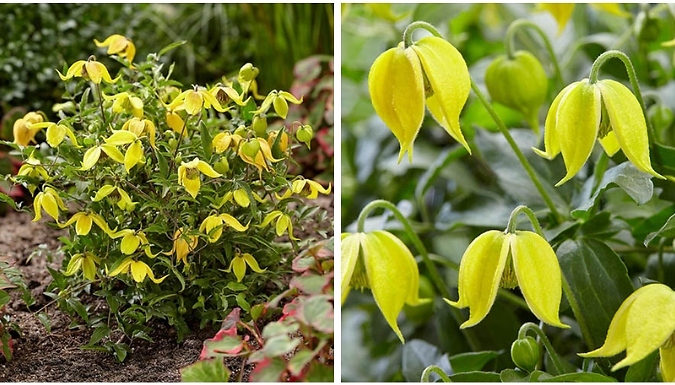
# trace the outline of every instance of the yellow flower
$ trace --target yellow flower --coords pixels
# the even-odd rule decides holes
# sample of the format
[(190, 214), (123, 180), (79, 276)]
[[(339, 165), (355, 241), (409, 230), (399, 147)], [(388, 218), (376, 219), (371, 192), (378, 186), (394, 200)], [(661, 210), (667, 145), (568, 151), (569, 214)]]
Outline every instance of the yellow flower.
[(606, 357), (613, 356), (626, 349), (626, 354), (625, 358), (612, 367), (612, 371), (637, 363), (657, 349), (660, 351), (661, 363), (661, 372), (664, 382), (675, 382), (675, 292), (667, 286), (659, 283), (645, 285), (626, 298), (615, 314), (610, 324), (605, 342), (602, 347), (587, 353), (579, 353), (583, 357)]
[(370, 288), (376, 303), (388, 323), (403, 344), (404, 338), (395, 320), (405, 304), (415, 305), (421, 302), (418, 297), (419, 285), (419, 270), (412, 254), (405, 244), (392, 234), (386, 231), (375, 231), (370, 233), (343, 233), (341, 237), (341, 280), (342, 304), (345, 301), (351, 288), (361, 289)]
[(71, 217), (68, 221), (63, 224), (58, 224), (62, 228), (70, 225), (75, 222), (76, 234), (79, 235), (87, 235), (90, 231), (93, 223), (94, 223), (111, 237), (115, 230), (111, 230), (108, 225), (102, 217), (95, 213), (85, 212), (78, 212)]
[(42, 122), (44, 123), (30, 124), (30, 129), (38, 129), (47, 128), (46, 132), (46, 136), (47, 142), (50, 146), (54, 148), (59, 146), (63, 141), (67, 135), (75, 146), (76, 147), (81, 147), (78, 143), (76, 138), (74, 134), (70, 128), (62, 124), (58, 124), (51, 122)]
[[(138, 163), (143, 163), (143, 154), (144, 152), (142, 144), (139, 137), (134, 132), (123, 129), (124, 130), (113, 130), (113, 135), (105, 139), (106, 144), (114, 146), (118, 146), (131, 143), (130, 144), (125, 153), (123, 162), (127, 173)], [(150, 122), (152, 126), (151, 130), (154, 139), (154, 125)], [(145, 124), (143, 121), (139, 124)], [(145, 126), (147, 129), (147, 124)]]
[(103, 199), (103, 198), (111, 196), (113, 194), (111, 198), (117, 205), (120, 209), (130, 211), (134, 211), (135, 205), (139, 202), (133, 202), (127, 192), (119, 187), (106, 184), (99, 189), (96, 194), (92, 199), (93, 202), (97, 202)]
[(212, 146), (216, 153), (220, 154), (230, 148), (236, 148), (243, 139), (240, 135), (236, 134), (232, 134), (228, 132), (221, 132), (214, 137), (212, 141)]
[(46, 187), (44, 190), (36, 195), (33, 202), (35, 215), (33, 222), (40, 220), (42, 216), (42, 209), (58, 223), (59, 209), (66, 211), (66, 206), (56, 191), (51, 187)]
[(211, 106), (219, 112), (224, 112), (230, 109), (222, 107), (214, 95), (202, 88), (195, 86), (193, 90), (187, 90), (178, 95), (170, 104), (165, 106), (170, 111), (174, 111), (184, 109), (191, 115), (198, 115), (202, 110), (202, 108), (210, 108)]
[(140, 137), (144, 134), (148, 137), (150, 144), (153, 148), (156, 148), (155, 143), (156, 130), (155, 126), (153, 122), (147, 119), (142, 119), (135, 117), (125, 122), (121, 130), (126, 130), (132, 132), (137, 136)]
[(293, 236), (293, 227), (291, 219), (287, 214), (285, 214), (278, 210), (275, 210), (267, 214), (260, 226), (261, 227), (265, 227), (269, 225), (276, 219), (275, 226), (275, 231), (277, 236), (281, 236), (284, 232), (288, 231), (289, 238), (293, 240), (300, 240)]
[(246, 63), (240, 68), (237, 79), (242, 88), (242, 96), (248, 93), (249, 87), (253, 92), (255, 97), (260, 99), (262, 98), (257, 93), (257, 85), (255, 79), (259, 73), (259, 68), (255, 67), (250, 63)]
[(50, 179), (50, 178), (46, 170), (41, 164), (40, 160), (39, 160), (34, 157), (34, 153), (31, 153), (28, 158), (20, 168), (17, 173), (18, 176), (25, 176), (33, 178), (38, 178), (40, 177), (46, 181)]
[(198, 241), (198, 236), (194, 235), (182, 235), (185, 231), (184, 227), (176, 230), (173, 237), (173, 246), (170, 252), (163, 254), (170, 255), (175, 253), (177, 260), (182, 262), (187, 265), (187, 255), (197, 247)]
[(262, 103), (259, 109), (252, 112), (255, 114), (265, 114), (269, 110), (270, 106), (273, 106), (274, 110), (278, 116), (285, 119), (287, 116), (289, 108), (287, 103), (290, 102), (294, 104), (298, 104), (302, 103), (303, 98), (298, 99), (290, 93), (285, 91), (281, 91), (273, 90), (267, 96)]
[(268, 160), (272, 162), (278, 162), (283, 159), (277, 159), (273, 157), (270, 146), (266, 140), (262, 138), (253, 138), (243, 142), (239, 147), (238, 154), (243, 161), (254, 166), (258, 169), (260, 178), (262, 178), (262, 170), (269, 171), (267, 163)]
[[(238, 189), (234, 191), (228, 191), (218, 203), (213, 205), (214, 207), (218, 209), (226, 203), (230, 202), (234, 199), (237, 204), (242, 207), (248, 207), (250, 204), (250, 200), (249, 196), (244, 189)], [(258, 195), (255, 191), (251, 191), (253, 197), (256, 201), (260, 203), (264, 203), (266, 201)]]
[(281, 200), (289, 198), (293, 194), (305, 196), (309, 199), (317, 199), (319, 191), (323, 194), (329, 194), (331, 190), (331, 184), (329, 184), (328, 189), (324, 188), (321, 184), (315, 181), (307, 179), (300, 177), (293, 181), (289, 190), (288, 188), (282, 196), (278, 196), (275, 192), (277, 199)]
[(81, 60), (76, 62), (70, 66), (65, 76), (63, 75), (57, 70), (60, 78), (65, 81), (73, 77), (82, 77), (90, 80), (96, 84), (100, 84), (102, 80), (108, 83), (115, 83), (121, 76), (121, 75), (114, 79), (112, 79), (106, 67), (101, 63), (95, 60), (95, 56), (91, 56), (87, 61)]
[(22, 118), (16, 120), (13, 125), (13, 136), (14, 138), (13, 143), (23, 147), (28, 146), (32, 142), (34, 142), (34, 138), (36, 134), (42, 127), (35, 127), (35, 124), (41, 123), (45, 120), (41, 114), (34, 112), (29, 112)]
[(553, 159), (561, 152), (567, 169), (567, 175), (555, 185), (559, 186), (569, 180), (581, 169), (592, 152), (597, 138), (608, 155), (612, 156), (621, 148), (627, 158), (640, 170), (662, 179), (666, 179), (651, 168), (649, 153), (649, 143), (646, 122), (639, 103), (631, 91), (621, 83), (608, 79), (592, 84), (586, 78), (567, 86), (558, 94), (552, 103), (546, 119), (544, 136), (545, 152), (532, 148), (537, 154), (547, 159)]
[(221, 237), (223, 229), (223, 225), (226, 224), (231, 227), (240, 232), (246, 231), (248, 228), (248, 224), (245, 226), (240, 223), (237, 219), (230, 215), (224, 213), (217, 215), (211, 215), (205, 219), (200, 226), (199, 231), (207, 235), (210, 243), (214, 243)]
[(152, 271), (148, 265), (141, 261), (137, 261), (130, 257), (123, 261), (120, 265), (108, 274), (108, 276), (112, 277), (117, 275), (121, 273), (131, 273), (133, 280), (139, 283), (142, 282), (147, 275), (154, 283), (161, 283), (167, 276), (160, 278), (156, 279)]
[(177, 133), (182, 135), (184, 137), (188, 135), (185, 129), (185, 123), (181, 116), (174, 111), (170, 110), (165, 114), (166, 121), (168, 126)]
[(91, 148), (85, 152), (80, 170), (83, 171), (91, 169), (98, 161), (100, 157), (102, 151), (109, 157), (115, 161), (119, 163), (125, 163), (125, 158), (123, 154), (118, 150), (116, 146), (108, 143), (105, 143), (92, 148)]
[(448, 304), (458, 308), (470, 308), (470, 318), (459, 327), (463, 329), (475, 325), (483, 320), (494, 303), (499, 287), (512, 288), (519, 286), (528, 306), (539, 319), (550, 325), (562, 328), (570, 327), (560, 321), (558, 314), (562, 293), (562, 276), (556, 255), (547, 241), (535, 233), (527, 231), (518, 231), (506, 234), (495, 229), (482, 234), (471, 242), (461, 260), (459, 274), (459, 300), (455, 302), (444, 299)]
[(122, 237), (122, 240), (120, 246), (120, 251), (126, 255), (130, 255), (136, 252), (141, 246), (146, 255), (151, 258), (155, 258), (157, 254), (152, 254), (150, 250), (150, 245), (144, 232), (139, 230), (124, 229), (109, 235), (112, 239), (116, 239)]
[(238, 252), (235, 256), (227, 269), (222, 271), (229, 273), (230, 271), (234, 271), (234, 273), (237, 279), (237, 282), (241, 282), (245, 275), (246, 271), (246, 264), (255, 272), (260, 273), (267, 269), (260, 269), (260, 268), (256, 260), (251, 254), (247, 253), (239, 254)]
[(458, 142), (471, 151), (461, 131), (459, 123), (459, 115), (468, 97), (471, 86), (469, 73), (463, 57), (450, 43), (440, 37), (426, 36), (405, 49), (403, 41), (395, 48), (391, 48), (379, 56), (372, 65), (368, 78), (368, 85), (372, 103), (376, 112), (397, 138), (401, 146), (399, 163), (407, 151), (412, 161), (412, 145), (422, 125), (425, 103), (435, 120)]
[(127, 58), (130, 64), (132, 63), (135, 55), (136, 50), (135, 46), (132, 41), (121, 35), (117, 34), (113, 34), (101, 42), (96, 39), (94, 39), (95, 44), (99, 47), (108, 47), (107, 54), (110, 55), (117, 54), (118, 56)]
[(97, 269), (96, 265), (100, 263), (101, 259), (90, 252), (87, 252), (83, 254), (78, 253), (72, 256), (70, 260), (66, 269), (65, 275), (68, 276), (74, 275), (75, 273), (81, 269), (85, 278), (91, 281), (95, 280), (95, 276)]
[(209, 165), (205, 162), (196, 158), (187, 163), (182, 162), (178, 169), (178, 183), (183, 186), (193, 198), (196, 198), (201, 185), (200, 178), (200, 172), (212, 178), (216, 178), (222, 176), (221, 174), (217, 172)]
[(241, 106), (245, 106), (249, 100), (244, 101), (241, 96), (235, 89), (230, 86), (223, 86), (222, 84), (218, 84), (211, 88), (208, 92), (213, 95), (220, 105), (226, 105), (230, 104), (230, 101), (234, 101), (237, 105)]
[(136, 117), (139, 118), (143, 117), (143, 104), (142, 100), (138, 97), (130, 94), (126, 92), (122, 92), (111, 96), (103, 95), (104, 100), (113, 100), (112, 108), (113, 112), (118, 113), (131, 110), (132, 114)]
[[(540, 10), (547, 11), (555, 18), (558, 25), (558, 35), (563, 31), (573, 12), (576, 4), (547, 3), (543, 3), (538, 5)], [(629, 17), (630, 13), (622, 10), (618, 4), (614, 3), (597, 3), (589, 5), (599, 10), (622, 17)]]
[(285, 130), (279, 130), (277, 131), (270, 131), (268, 134), (267, 140), (270, 147), (273, 147), (275, 143), (278, 139), (278, 144), (279, 150), (283, 153), (287, 152), (288, 147), (289, 137)]

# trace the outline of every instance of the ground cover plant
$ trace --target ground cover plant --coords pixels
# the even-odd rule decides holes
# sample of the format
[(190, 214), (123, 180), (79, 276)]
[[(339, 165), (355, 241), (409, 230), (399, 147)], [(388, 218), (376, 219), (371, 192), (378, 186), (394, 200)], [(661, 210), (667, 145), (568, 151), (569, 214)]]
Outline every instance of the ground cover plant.
[[(298, 147), (310, 145), (314, 129), (303, 120), (271, 128), (267, 122), (287, 118), (289, 104), (301, 104), (303, 100), (282, 89), (260, 95), (256, 79), (260, 70), (248, 62), (232, 75), (211, 84), (186, 86), (172, 79), (174, 65), (165, 65), (161, 57), (184, 43), (179, 41), (142, 58), (136, 57), (136, 42), (116, 33), (92, 42), (99, 56), (111, 55), (114, 65), (106, 66), (93, 55), (75, 60), (57, 71), (65, 89), (63, 102), (54, 109), (59, 119), (49, 119), (42, 111), (30, 111), (13, 123), (13, 141), (3, 141), (25, 164), (7, 179), (24, 187), (34, 199), (31, 206), (17, 205), (5, 194), (2, 201), (33, 214), (33, 221), (45, 220), (50, 227), (67, 229), (69, 235), (61, 238), (64, 258), (60, 269), (48, 269), (53, 279), (46, 293), (53, 300), (36, 314), (48, 332), (52, 322), (46, 311), (54, 304), (72, 317), (72, 326), (85, 325), (93, 331), (84, 349), (109, 352), (124, 362), (135, 340), (152, 340), (150, 323), (160, 320), (174, 327), (178, 343), (195, 328), (219, 324), (234, 308), (243, 320), (257, 320), (267, 312), (265, 303), (287, 290), (294, 274), (304, 274), (293, 265), (296, 256), (331, 235), (320, 229), (317, 237), (300, 236), (310, 223), (330, 221), (325, 212), (306, 203), (330, 192), (332, 187), (288, 172)], [(332, 329), (323, 324), (309, 324), (304, 335), (312, 336), (313, 326), (322, 334), (304, 364), (320, 358), (324, 369), (332, 374), (332, 362), (327, 362), (323, 347), (332, 344)], [(332, 322), (332, 291), (320, 291), (311, 304), (307, 309), (319, 308), (323, 319)], [(332, 262), (320, 261), (322, 279), (332, 279)]]
[(665, 4), (421, 4), (417, 5), (353, 4), (342, 6), (343, 56), (342, 70), (343, 110), (343, 172), (341, 257), (342, 329), (354, 332), (342, 334), (342, 380), (347, 381), (557, 381), (675, 381), (675, 293), (673, 240), (675, 163), (673, 141), (675, 8)]

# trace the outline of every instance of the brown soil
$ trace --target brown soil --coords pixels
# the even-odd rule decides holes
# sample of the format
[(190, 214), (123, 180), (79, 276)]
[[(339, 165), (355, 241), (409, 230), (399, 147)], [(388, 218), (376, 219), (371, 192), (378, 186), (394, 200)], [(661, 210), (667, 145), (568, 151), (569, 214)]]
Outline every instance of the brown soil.
[[(28, 214), (9, 211), (5, 216), (0, 216), (0, 257), (7, 258), (21, 270), (36, 302), (29, 310), (16, 292), (12, 292), (12, 300), (5, 309), (5, 314), (20, 327), (21, 335), (14, 337), (14, 359), (6, 363), (0, 354), (0, 382), (180, 382), (179, 369), (196, 361), (201, 351), (203, 341), (214, 336), (216, 330), (198, 330), (187, 336), (183, 342), (177, 344), (175, 331), (166, 324), (156, 323), (151, 334), (154, 343), (135, 339), (131, 346), (132, 350), (122, 364), (111, 354), (79, 349), (90, 340), (91, 330), (86, 328), (71, 328), (69, 317), (52, 306), (48, 307), (52, 333), (47, 332), (34, 313), (50, 301), (43, 293), (51, 279), (46, 267), (57, 269), (61, 266), (62, 257), (58, 251), (59, 244), (58, 237), (68, 235), (65, 231), (49, 228), (45, 223), (31, 222), (32, 217)], [(333, 194), (313, 202), (326, 209), (332, 222), (333, 216)], [(306, 233), (321, 230), (327, 231), (329, 237), (333, 234), (332, 224), (316, 224), (316, 228), (305, 228)], [(236, 379), (241, 365), (240, 360), (226, 362), (233, 371), (231, 379)], [(252, 368), (246, 367), (244, 379)]]

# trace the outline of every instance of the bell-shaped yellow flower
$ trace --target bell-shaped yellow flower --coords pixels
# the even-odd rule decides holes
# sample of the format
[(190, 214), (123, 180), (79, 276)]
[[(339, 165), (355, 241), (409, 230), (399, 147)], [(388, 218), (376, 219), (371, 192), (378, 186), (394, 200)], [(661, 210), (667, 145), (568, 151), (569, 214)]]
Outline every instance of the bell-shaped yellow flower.
[(282, 118), (286, 119), (289, 109), (288, 102), (295, 104), (302, 104), (303, 96), (299, 99), (287, 91), (282, 91), (272, 90), (267, 96), (262, 103), (259, 109), (252, 112), (255, 114), (265, 114), (269, 110), (270, 106), (273, 106), (275, 113)]
[(16, 120), (13, 125), (13, 136), (14, 138), (13, 143), (23, 147), (30, 145), (34, 140), (36, 133), (39, 132), (42, 127), (36, 125), (44, 121), (44, 117), (40, 113), (34, 112), (29, 112), (22, 117)]
[(122, 92), (117, 94), (109, 96), (103, 94), (103, 98), (106, 100), (113, 100), (112, 110), (116, 113), (120, 113), (126, 111), (131, 111), (133, 115), (137, 118), (143, 118), (143, 101), (138, 97), (127, 92)]
[(155, 126), (153, 122), (147, 119), (142, 119), (135, 117), (125, 122), (121, 130), (126, 130), (134, 133), (138, 138), (144, 135), (147, 136), (151, 146), (154, 148), (156, 148), (155, 144), (156, 130)]
[[(130, 144), (124, 155), (124, 163), (126, 172), (129, 173), (134, 166), (139, 163), (143, 163), (143, 155), (144, 151), (140, 139), (135, 132), (124, 129), (122, 130), (113, 130), (113, 134), (109, 137), (105, 139), (106, 144), (114, 146), (118, 146), (128, 144)], [(134, 117), (132, 120), (137, 119), (142, 125), (148, 126), (144, 122), (148, 120), (141, 121)], [(152, 126), (151, 131), (152, 136), (154, 139), (154, 125), (150, 122)]]
[(288, 198), (294, 194), (304, 196), (310, 199), (317, 199), (319, 191), (323, 194), (329, 194), (331, 190), (331, 186), (330, 182), (328, 188), (324, 188), (321, 184), (317, 182), (303, 177), (300, 177), (291, 183), (291, 188), (286, 190), (282, 196), (275, 194), (279, 200), (283, 200)]
[(212, 146), (216, 153), (220, 154), (230, 148), (236, 148), (243, 139), (240, 135), (227, 132), (221, 132), (214, 137), (212, 141)]
[(222, 270), (228, 273), (233, 271), (237, 280), (237, 282), (241, 282), (245, 275), (246, 271), (246, 264), (255, 272), (260, 273), (267, 269), (260, 269), (260, 268), (255, 258), (249, 253), (244, 253), (242, 254), (238, 253), (232, 260), (227, 270)]
[(239, 147), (238, 152), (239, 157), (245, 162), (254, 166), (258, 169), (260, 178), (262, 178), (262, 173), (263, 169), (269, 172), (269, 168), (266, 161), (274, 162), (278, 162), (283, 159), (276, 159), (272, 154), (271, 148), (266, 140), (262, 138), (253, 138), (246, 141), (243, 141)]
[(662, 179), (666, 179), (652, 169), (650, 161), (648, 136), (646, 122), (639, 103), (631, 91), (621, 83), (609, 79), (601, 80), (594, 84), (589, 83), (588, 78), (566, 86), (555, 98), (546, 117), (544, 138), (545, 152), (534, 148), (533, 149), (538, 155), (551, 160), (561, 153), (567, 169), (567, 175), (555, 185), (558, 186), (570, 180), (583, 166), (592, 152), (597, 138), (608, 155), (612, 156), (621, 148), (627, 158), (640, 170)]
[(136, 48), (132, 41), (121, 35), (117, 34), (113, 34), (101, 42), (96, 39), (94, 39), (95, 44), (99, 47), (108, 47), (107, 54), (110, 55), (117, 54), (118, 56), (127, 58), (130, 64), (132, 63), (136, 52)]
[(275, 210), (266, 215), (263, 221), (259, 227), (265, 227), (271, 224), (275, 219), (275, 231), (277, 236), (281, 236), (284, 232), (288, 231), (289, 238), (293, 240), (299, 240), (299, 238), (294, 237), (293, 232), (293, 227), (291, 219), (289, 215), (285, 214), (278, 210)]
[(188, 266), (187, 255), (195, 249), (198, 243), (198, 236), (194, 235), (184, 235), (185, 231), (185, 228), (180, 228), (174, 232), (173, 239), (173, 246), (170, 252), (165, 252), (162, 254), (168, 255), (175, 254), (178, 261), (182, 261), (186, 265)]
[(34, 222), (40, 220), (42, 216), (42, 209), (58, 223), (59, 209), (66, 211), (66, 207), (63, 201), (55, 190), (51, 187), (45, 187), (44, 190), (36, 195), (33, 202), (35, 216), (33, 220)]
[(63, 141), (67, 135), (75, 146), (79, 148), (80, 147), (74, 134), (70, 128), (62, 124), (58, 124), (51, 122), (42, 122), (44, 123), (30, 124), (30, 129), (38, 129), (47, 128), (46, 132), (46, 136), (47, 142), (51, 147), (55, 148), (59, 146)]
[(24, 163), (19, 169), (16, 176), (25, 176), (33, 178), (41, 178), (46, 181), (50, 179), (50, 178), (46, 170), (39, 160), (34, 157), (34, 153), (31, 153), (28, 158)]
[(134, 210), (135, 206), (138, 202), (133, 202), (127, 192), (119, 187), (106, 184), (99, 189), (96, 194), (92, 199), (93, 202), (97, 202), (107, 197), (116, 203), (119, 208), (123, 210), (132, 211)]
[(105, 143), (91, 148), (85, 152), (80, 170), (83, 171), (91, 169), (98, 161), (100, 157), (102, 151), (109, 157), (115, 161), (119, 163), (125, 163), (125, 158), (123, 154), (118, 150), (116, 146), (109, 143)]
[[(245, 189), (241, 188), (234, 191), (228, 191), (220, 200), (217, 204), (211, 205), (218, 209), (222, 207), (224, 204), (234, 200), (239, 206), (243, 207), (247, 207), (251, 204), (250, 198), (248, 194)], [(253, 197), (256, 201), (260, 203), (264, 203), (266, 201), (258, 195), (255, 191), (251, 191)]]
[(205, 219), (200, 226), (199, 231), (205, 233), (208, 237), (210, 243), (214, 243), (222, 236), (223, 226), (225, 224), (233, 228), (237, 231), (242, 232), (248, 230), (248, 224), (245, 226), (240, 223), (237, 219), (230, 215), (225, 213), (217, 215), (211, 215)]
[(107, 274), (112, 277), (117, 275), (121, 273), (131, 274), (133, 279), (138, 283), (142, 282), (147, 275), (154, 283), (161, 283), (167, 276), (160, 278), (156, 279), (152, 271), (149, 266), (145, 263), (141, 261), (136, 261), (131, 256), (122, 262), (117, 268)]
[(203, 88), (195, 86), (193, 90), (187, 90), (178, 95), (169, 105), (165, 106), (169, 111), (174, 111), (183, 109), (187, 111), (187, 113), (193, 116), (199, 114), (202, 110), (202, 108), (213, 108), (220, 112), (228, 111), (229, 109), (222, 106), (218, 101), (215, 96)]
[(76, 62), (70, 66), (65, 76), (63, 75), (57, 70), (59, 77), (64, 81), (74, 77), (82, 77), (91, 81), (96, 84), (100, 84), (102, 80), (108, 83), (115, 83), (121, 76), (121, 75), (114, 79), (112, 79), (105, 65), (95, 60), (95, 57), (91, 56), (88, 60), (81, 60)]
[(659, 348), (661, 359), (661, 372), (664, 382), (675, 382), (675, 292), (667, 286), (659, 283), (645, 285), (626, 298), (615, 314), (610, 324), (604, 344), (599, 348), (591, 352), (578, 354), (583, 357), (606, 357), (613, 356), (625, 350), (627, 354), (625, 358), (612, 367), (612, 371), (637, 363)]
[(433, 36), (426, 36), (405, 49), (403, 41), (395, 48), (389, 49), (377, 58), (371, 67), (368, 78), (368, 85), (372, 103), (376, 112), (394, 134), (400, 143), (399, 163), (405, 153), (412, 159), (412, 145), (422, 125), (425, 103), (435, 120), (458, 142), (471, 151), (460, 129), (459, 116), (470, 92), (471, 83), (467, 65), (458, 50), (444, 39)]
[(539, 319), (550, 325), (562, 328), (570, 328), (560, 321), (558, 313), (562, 295), (562, 275), (556, 255), (547, 241), (535, 233), (527, 231), (518, 231), (506, 234), (495, 229), (482, 234), (471, 242), (464, 254), (460, 264), (458, 288), (459, 292), (459, 300), (455, 302), (444, 299), (448, 304), (458, 308), (469, 308), (471, 317), (459, 327), (466, 328), (476, 325), (484, 319), (494, 303), (499, 287), (512, 288), (519, 286), (528, 306)]
[(97, 265), (100, 264), (101, 259), (90, 252), (86, 252), (83, 254), (79, 253), (72, 256), (70, 260), (66, 269), (65, 275), (68, 276), (74, 275), (75, 273), (81, 269), (83, 271), (83, 275), (88, 281), (94, 281), (97, 269)]
[(212, 178), (216, 178), (222, 176), (221, 174), (217, 172), (209, 165), (205, 162), (196, 158), (187, 163), (182, 162), (178, 169), (178, 183), (183, 186), (193, 198), (196, 198), (201, 185), (200, 178), (200, 172)]
[(223, 86), (222, 84), (218, 84), (211, 88), (208, 92), (213, 95), (220, 105), (228, 105), (233, 100), (237, 105), (241, 106), (245, 106), (249, 100), (242, 100), (242, 96), (233, 88), (230, 86)]
[(150, 244), (144, 232), (140, 230), (124, 229), (109, 235), (113, 240), (122, 237), (120, 247), (120, 251), (127, 256), (133, 254), (141, 247), (147, 256), (151, 258), (155, 258), (157, 254), (152, 254), (150, 250)]
[(103, 218), (99, 215), (95, 213), (87, 212), (78, 212), (71, 217), (68, 221), (63, 224), (58, 225), (63, 228), (75, 223), (76, 234), (82, 236), (87, 235), (90, 231), (93, 223), (94, 223), (111, 237), (115, 230), (111, 230), (108, 225)]
[(341, 237), (341, 280), (342, 304), (345, 300), (351, 288), (361, 289), (370, 288), (376, 303), (388, 323), (403, 344), (404, 338), (395, 320), (405, 304), (415, 305), (421, 302), (418, 297), (419, 285), (419, 271), (413, 255), (403, 242), (387, 231), (374, 231), (369, 233), (343, 233)]
[(182, 134), (183, 137), (187, 136), (187, 133), (185, 129), (185, 123), (182, 117), (174, 111), (168, 110), (165, 116), (167, 124), (172, 130), (179, 134)]

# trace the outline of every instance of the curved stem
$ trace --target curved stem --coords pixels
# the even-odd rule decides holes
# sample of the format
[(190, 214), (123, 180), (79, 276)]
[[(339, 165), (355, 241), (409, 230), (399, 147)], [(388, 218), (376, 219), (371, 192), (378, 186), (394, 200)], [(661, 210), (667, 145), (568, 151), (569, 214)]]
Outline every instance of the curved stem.
[(427, 251), (422, 242), (413, 229), (409, 221), (398, 209), (395, 205), (388, 201), (384, 200), (376, 200), (371, 202), (364, 207), (359, 215), (357, 223), (357, 232), (364, 232), (365, 221), (370, 212), (378, 208), (387, 209), (392, 212), (403, 226), (415, 247), (421, 255), (424, 263), (431, 276), (432, 280), (439, 291), (445, 298), (450, 298), (450, 291), (445, 285), (437, 269), (431, 260)]
[(487, 100), (472, 78), (471, 81), (471, 88), (497, 125), (500, 131), (507, 141), (530, 178), (553, 216), (556, 223), (560, 223), (564, 220), (558, 211), (552, 199), (541, 183), (533, 168), (520, 149), (511, 135), (508, 129)]
[(530, 21), (523, 19), (518, 19), (510, 24), (505, 35), (504, 45), (509, 59), (513, 59), (515, 54), (514, 41), (515, 34), (518, 29), (526, 27), (533, 29), (542, 39), (554, 68), (556, 77), (560, 85), (564, 85), (562, 74), (559, 63), (549, 39), (540, 27)]
[(520, 205), (513, 210), (509, 218), (507, 227), (505, 233), (514, 233), (516, 229), (517, 221), (516, 222), (517, 216), (521, 213), (525, 213), (530, 220), (536, 233), (545, 239), (542, 229), (534, 213), (531, 209), (524, 205)]
[(565, 373), (564, 367), (560, 358), (557, 352), (553, 348), (549, 340), (546, 335), (539, 326), (531, 322), (527, 322), (521, 326), (518, 334), (518, 338), (522, 339), (526, 337), (528, 331), (533, 331), (541, 340), (543, 344), (548, 352), (552, 362), (558, 373), (563, 374)]
[(416, 21), (407, 26), (404, 31), (403, 36), (404, 48), (407, 48), (413, 45), (413, 34), (415, 30), (421, 28), (427, 30), (435, 36), (441, 38), (443, 38), (441, 34), (430, 24), (426, 22), (420, 21)]
[(439, 366), (434, 365), (430, 365), (424, 369), (423, 373), (422, 373), (420, 382), (431, 382), (430, 377), (432, 373), (435, 373), (440, 376), (441, 380), (444, 382), (452, 382), (451, 380)]

